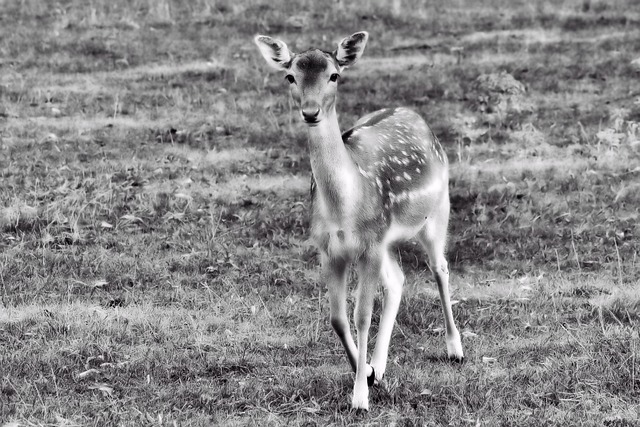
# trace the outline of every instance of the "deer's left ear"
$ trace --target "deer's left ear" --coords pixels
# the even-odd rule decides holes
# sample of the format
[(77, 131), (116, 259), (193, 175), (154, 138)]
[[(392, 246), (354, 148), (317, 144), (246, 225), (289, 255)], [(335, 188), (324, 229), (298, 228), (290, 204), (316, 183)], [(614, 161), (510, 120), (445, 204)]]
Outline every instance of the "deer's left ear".
[(367, 32), (362, 31), (345, 38), (340, 42), (337, 49), (334, 53), (334, 55), (340, 67), (347, 67), (353, 65), (362, 55), (369, 36)]
[(262, 55), (270, 66), (278, 70), (284, 70), (289, 68), (291, 62), (292, 54), (285, 43), (279, 40), (274, 39), (268, 36), (257, 35), (254, 40)]

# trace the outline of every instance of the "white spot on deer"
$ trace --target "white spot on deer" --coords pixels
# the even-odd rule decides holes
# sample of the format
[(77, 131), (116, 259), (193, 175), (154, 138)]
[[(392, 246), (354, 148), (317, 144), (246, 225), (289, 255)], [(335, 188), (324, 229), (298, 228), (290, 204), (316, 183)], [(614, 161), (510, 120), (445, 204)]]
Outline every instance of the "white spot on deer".
[(396, 194), (391, 194), (390, 197), (391, 202), (396, 204), (409, 199), (411, 194), (405, 191), (400, 192), (402, 193)]
[(403, 173), (405, 179), (408, 180), (408, 181), (412, 179), (410, 175), (405, 171), (404, 174)]

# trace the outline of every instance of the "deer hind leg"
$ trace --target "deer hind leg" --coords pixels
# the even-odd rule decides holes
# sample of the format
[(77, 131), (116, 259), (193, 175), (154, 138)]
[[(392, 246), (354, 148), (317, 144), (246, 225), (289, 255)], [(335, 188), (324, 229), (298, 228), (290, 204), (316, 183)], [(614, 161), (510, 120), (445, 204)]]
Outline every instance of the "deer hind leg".
[(356, 370), (356, 375), (352, 400), (352, 408), (368, 410), (369, 406), (368, 399), (369, 392), (368, 377), (372, 374), (371, 370), (371, 366), (366, 363), (369, 330), (371, 323), (371, 317), (373, 308), (374, 296), (380, 278), (381, 266), (381, 258), (378, 254), (377, 250), (371, 250), (371, 254), (366, 254), (358, 261), (358, 287), (356, 293), (356, 304), (354, 313), (354, 317), (357, 333), (358, 356)]
[(386, 370), (388, 355), (389, 345), (398, 310), (400, 305), (403, 287), (405, 277), (397, 261), (392, 257), (388, 251), (385, 251), (382, 261), (381, 277), (385, 292), (384, 306), (380, 321), (376, 344), (371, 363), (375, 377), (375, 383), (380, 382)]
[(344, 347), (353, 370), (355, 371), (357, 366), (358, 351), (350, 330), (350, 326), (347, 314), (347, 277), (349, 262), (343, 259), (331, 259), (326, 254), (322, 254), (321, 259), (323, 278), (328, 288), (330, 303), (330, 321), (333, 328)]
[(452, 313), (449, 290), (449, 277), (448, 264), (445, 257), (445, 250), (449, 211), (449, 202), (447, 197), (445, 201), (433, 215), (427, 219), (425, 226), (419, 231), (418, 238), (428, 255), (438, 288), (439, 293), (444, 316), (446, 345), (447, 345), (448, 357), (453, 360), (461, 362), (464, 358), (459, 331), (456, 326)]

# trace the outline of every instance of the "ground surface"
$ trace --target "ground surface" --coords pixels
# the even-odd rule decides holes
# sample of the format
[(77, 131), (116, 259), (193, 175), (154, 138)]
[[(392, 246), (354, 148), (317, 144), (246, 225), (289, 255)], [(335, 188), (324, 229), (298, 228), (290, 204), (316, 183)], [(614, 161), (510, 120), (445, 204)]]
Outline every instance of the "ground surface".
[[(455, 425), (637, 425), (640, 417), (638, 251), (640, 235), (640, 72), (631, 62), (640, 56), (640, 13), (634, 1), (511, 2), (504, 0), (460, 0), (437, 6), (406, 0), (378, 8), (366, 2), (220, 1), (4, 1), (0, 7), (0, 425)], [(463, 333), (467, 362), (460, 367), (447, 362), (437, 294), (422, 253), (410, 243), (397, 250), (408, 280), (392, 343), (386, 384), (372, 391), (370, 413), (357, 415), (348, 409), (353, 379), (340, 344), (330, 328), (324, 287), (318, 283), (317, 257), (307, 241), (309, 170), (305, 133), (290, 102), (283, 76), (270, 72), (250, 40), (257, 32), (282, 37), (294, 51), (314, 45), (330, 50), (340, 38), (358, 30), (369, 30), (371, 38), (362, 62), (343, 74), (338, 107), (344, 128), (365, 113), (385, 106), (409, 105), (422, 113), (445, 145), (451, 162), (452, 217), (449, 249), (455, 317)]]

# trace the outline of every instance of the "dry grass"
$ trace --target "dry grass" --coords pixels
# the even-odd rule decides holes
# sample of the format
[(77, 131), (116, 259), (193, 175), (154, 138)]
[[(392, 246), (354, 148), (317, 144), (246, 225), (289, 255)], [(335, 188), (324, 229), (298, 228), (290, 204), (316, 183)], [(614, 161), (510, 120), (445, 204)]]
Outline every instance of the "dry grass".
[[(637, 27), (640, 17), (630, 1), (509, 2), (501, 0), (451, 2), (445, 6), (414, 0), (369, 3), (355, 2), (171, 1), (47, 2), (3, 1), (0, 17), (0, 425), (586, 425), (635, 426), (640, 418), (638, 400), (639, 242), (640, 96), (633, 60), (640, 56)], [(348, 398), (354, 381), (343, 352), (329, 325), (324, 286), (319, 283), (316, 254), (308, 243), (308, 158), (304, 129), (298, 122), (281, 76), (268, 71), (250, 40), (256, 32), (280, 36), (296, 50), (313, 45), (328, 48), (339, 38), (363, 28), (372, 34), (363, 62), (344, 74), (338, 108), (344, 128), (365, 113), (389, 105), (409, 105), (422, 113), (444, 143), (451, 162), (452, 213), (449, 248), (455, 316), (462, 330), (468, 362), (456, 367), (446, 362), (440, 310), (423, 254), (410, 243), (397, 249), (408, 280), (393, 339), (386, 385), (373, 389), (371, 413), (351, 413)]]

